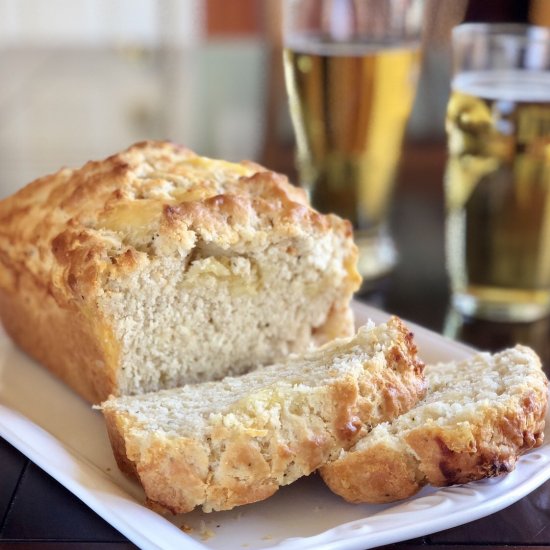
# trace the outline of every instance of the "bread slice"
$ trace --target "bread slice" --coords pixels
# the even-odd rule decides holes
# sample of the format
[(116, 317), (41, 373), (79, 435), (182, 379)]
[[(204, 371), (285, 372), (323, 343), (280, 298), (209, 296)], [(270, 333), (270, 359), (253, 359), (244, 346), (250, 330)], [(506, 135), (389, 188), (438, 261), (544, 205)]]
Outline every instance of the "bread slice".
[(121, 470), (138, 477), (151, 504), (176, 513), (187, 512), (201, 505), (204, 511), (224, 510), (267, 498), (279, 488), (307, 475), (354, 443), (362, 432), (381, 422), (392, 419), (412, 407), (425, 393), (423, 365), (417, 358), (412, 336), (400, 320), (393, 318), (387, 323), (376, 327), (371, 324), (361, 328), (355, 337), (335, 341), (302, 356), (292, 356), (283, 363), (266, 367), (241, 376), (138, 396), (112, 398), (101, 405), (114, 451)]
[(135, 394), (238, 374), (258, 365), (273, 363), (292, 353), (353, 333), (353, 318), (348, 302), (361, 281), (356, 269), (357, 252), (349, 223), (333, 215), (322, 215), (308, 206), (304, 190), (295, 187), (283, 176), (249, 162), (236, 163), (202, 157), (181, 146), (165, 142), (143, 142), (101, 161), (88, 163), (80, 169), (65, 169), (36, 181), (0, 203), (0, 316), (8, 333), (21, 348), (56, 373), (86, 399), (97, 404), (112, 394)]
[(338, 459), (323, 466), (319, 472), (330, 489), (350, 502), (384, 503), (406, 498), (414, 494), (425, 485), (444, 486), (469, 482), (510, 472), (514, 468), (518, 455), (542, 443), (547, 403), (547, 381), (536, 354), (529, 348), (518, 346), (492, 356), (484, 353), (459, 363), (439, 364), (425, 367), (429, 387), (428, 394), (417, 406), (393, 421), (378, 425), (348, 452), (342, 452)]

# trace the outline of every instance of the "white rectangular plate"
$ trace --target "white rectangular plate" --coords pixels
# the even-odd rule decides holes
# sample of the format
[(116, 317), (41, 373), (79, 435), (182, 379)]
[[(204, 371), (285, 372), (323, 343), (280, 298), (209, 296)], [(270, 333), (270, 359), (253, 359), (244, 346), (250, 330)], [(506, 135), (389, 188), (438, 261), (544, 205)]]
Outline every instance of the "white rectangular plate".
[[(522, 498), (550, 478), (550, 418), (547, 418), (546, 444), (522, 457), (515, 471), (506, 477), (438, 490), (427, 488), (413, 498), (393, 505), (351, 505), (333, 495), (315, 475), (284, 488), (268, 500), (226, 512), (207, 514), (196, 512), (167, 519), (143, 507), (144, 495), (138, 484), (126, 479), (117, 469), (108, 440), (101, 415), (45, 370), (17, 350), (4, 333), (0, 331), (0, 434), (141, 548), (238, 549), (364, 549), (424, 535), (465, 523), (493, 513)], [(474, 350), (411, 324), (423, 358), (427, 362), (461, 359), (472, 354)], [(387, 320), (388, 314), (361, 304), (354, 304), (357, 321), (361, 325), (370, 317), (376, 322)]]

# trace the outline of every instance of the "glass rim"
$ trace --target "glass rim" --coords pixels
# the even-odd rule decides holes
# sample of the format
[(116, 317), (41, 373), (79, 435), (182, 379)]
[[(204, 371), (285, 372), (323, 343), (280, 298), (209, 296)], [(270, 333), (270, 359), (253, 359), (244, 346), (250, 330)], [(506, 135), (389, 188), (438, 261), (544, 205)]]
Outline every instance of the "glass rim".
[(466, 36), (484, 36), (490, 39), (505, 39), (514, 40), (518, 42), (528, 42), (532, 43), (541, 42), (547, 42), (550, 46), (550, 28), (526, 23), (463, 23), (452, 28), (452, 38), (453, 42)]

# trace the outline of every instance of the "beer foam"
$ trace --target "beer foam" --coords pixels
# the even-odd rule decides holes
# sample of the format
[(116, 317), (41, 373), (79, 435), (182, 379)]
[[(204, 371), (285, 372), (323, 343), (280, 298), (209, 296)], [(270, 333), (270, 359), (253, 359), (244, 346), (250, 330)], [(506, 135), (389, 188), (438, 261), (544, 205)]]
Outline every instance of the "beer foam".
[(457, 74), (452, 81), (452, 90), (486, 99), (499, 101), (528, 102), (550, 102), (550, 71), (518, 70), (496, 70), (492, 71), (475, 71)]
[(285, 37), (285, 47), (298, 53), (313, 55), (328, 56), (356, 57), (375, 54), (382, 51), (405, 50), (410, 50), (415, 51), (419, 50), (420, 46), (419, 41), (367, 41), (353, 40), (341, 42), (322, 37), (316, 34), (310, 35), (304, 33)]

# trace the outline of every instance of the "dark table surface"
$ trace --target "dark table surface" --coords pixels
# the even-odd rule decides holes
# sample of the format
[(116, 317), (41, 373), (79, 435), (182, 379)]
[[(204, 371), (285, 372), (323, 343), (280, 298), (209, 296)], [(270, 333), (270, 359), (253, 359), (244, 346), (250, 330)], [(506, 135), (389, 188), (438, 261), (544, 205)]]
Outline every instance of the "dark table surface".
[[(550, 357), (550, 319), (528, 324), (506, 325), (461, 318), (450, 310), (448, 304), (449, 297), (444, 261), (444, 222), (442, 185), (445, 157), (440, 145), (428, 144), (407, 148), (397, 188), (393, 219), (393, 229), (400, 251), (400, 262), (393, 273), (360, 299), (410, 320), (482, 349), (497, 350), (518, 342), (533, 346), (542, 357), (547, 374)], [(99, 550), (133, 548), (132, 544), (73, 495), (6, 442), (0, 439), (0, 549), (34, 550), (95, 548)], [(550, 546), (550, 481), (506, 510), (466, 525), (395, 545), (404, 548), (436, 547), (452, 549), (470, 546), (489, 548), (521, 548)]]

